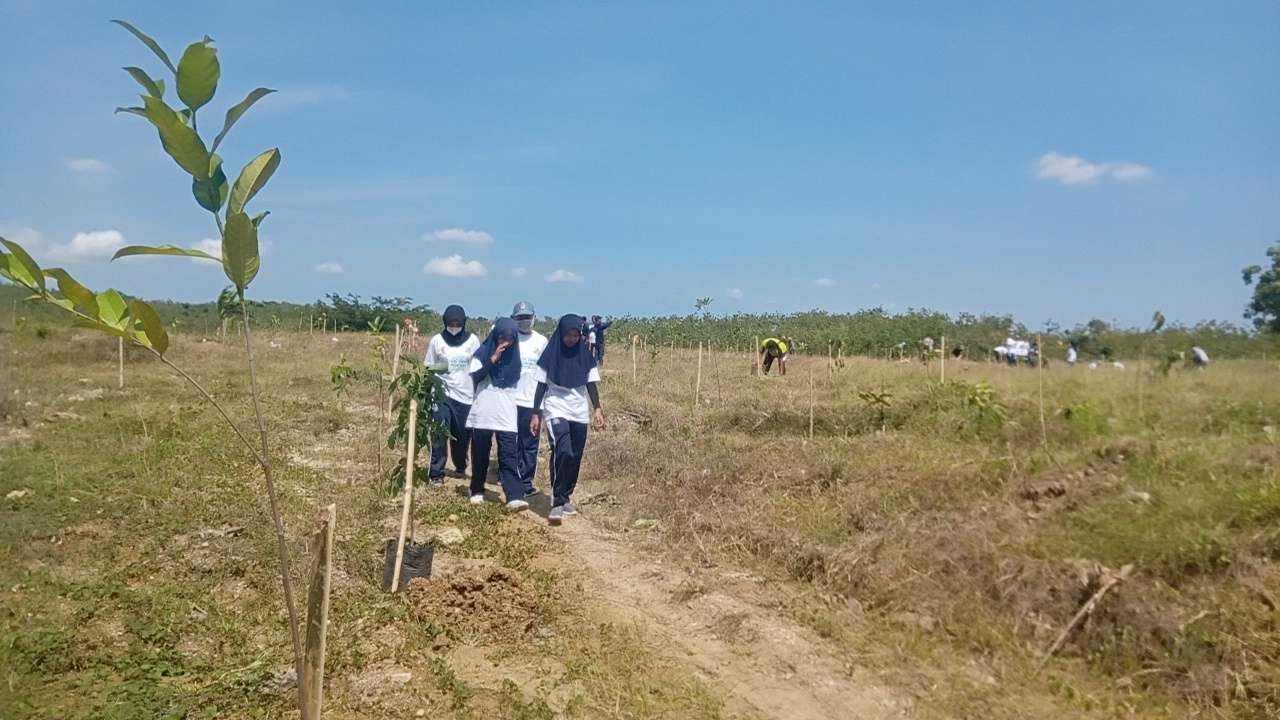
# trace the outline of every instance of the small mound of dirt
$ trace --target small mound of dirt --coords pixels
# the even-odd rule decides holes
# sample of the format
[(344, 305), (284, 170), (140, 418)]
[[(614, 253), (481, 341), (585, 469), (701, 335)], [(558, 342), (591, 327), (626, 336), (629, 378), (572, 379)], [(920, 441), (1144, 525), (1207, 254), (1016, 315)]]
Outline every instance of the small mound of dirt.
[(537, 614), (537, 602), (523, 588), (519, 576), (509, 569), (500, 567), (483, 567), (459, 571), (411, 585), (407, 590), (412, 612), (416, 619), (433, 622), (455, 636), (459, 631), (492, 634), (524, 634), (533, 628)]

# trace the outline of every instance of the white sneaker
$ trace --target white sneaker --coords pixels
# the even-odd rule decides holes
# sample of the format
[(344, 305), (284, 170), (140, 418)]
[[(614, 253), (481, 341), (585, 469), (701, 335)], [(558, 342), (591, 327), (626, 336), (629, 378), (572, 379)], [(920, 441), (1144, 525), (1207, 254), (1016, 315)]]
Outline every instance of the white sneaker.
[(521, 499), (506, 502), (506, 508), (508, 512), (515, 513), (529, 509), (529, 503)]
[(471, 504), (476, 505), (482, 505), (485, 500), (485, 496), (482, 494), (477, 494), (475, 495), (471, 495), (469, 500)]

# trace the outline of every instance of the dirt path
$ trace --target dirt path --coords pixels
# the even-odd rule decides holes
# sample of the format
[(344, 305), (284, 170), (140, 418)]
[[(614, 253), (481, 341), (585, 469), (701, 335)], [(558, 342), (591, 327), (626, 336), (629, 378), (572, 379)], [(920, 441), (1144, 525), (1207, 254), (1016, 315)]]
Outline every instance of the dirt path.
[[(691, 575), (652, 556), (641, 556), (623, 535), (608, 531), (589, 518), (590, 507), (577, 517), (566, 520), (560, 530), (572, 566), (583, 570), (575, 576), (586, 592), (585, 604), (610, 621), (634, 625), (658, 652), (685, 666), (723, 694), (730, 717), (799, 720), (906, 718), (910, 704), (894, 695), (863, 670), (851, 668), (829, 653), (828, 643), (795, 622), (738, 594), (714, 588), (703, 591)], [(728, 587), (752, 582), (741, 574), (725, 574), (712, 584)]]

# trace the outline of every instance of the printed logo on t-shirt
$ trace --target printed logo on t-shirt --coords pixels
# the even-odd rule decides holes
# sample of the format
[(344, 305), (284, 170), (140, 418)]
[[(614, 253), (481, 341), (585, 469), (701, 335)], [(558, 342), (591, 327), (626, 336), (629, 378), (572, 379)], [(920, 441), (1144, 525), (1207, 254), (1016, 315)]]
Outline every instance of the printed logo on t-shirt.
[(448, 366), (450, 373), (459, 372), (466, 372), (471, 359), (468, 355), (464, 357), (453, 357), (449, 359)]

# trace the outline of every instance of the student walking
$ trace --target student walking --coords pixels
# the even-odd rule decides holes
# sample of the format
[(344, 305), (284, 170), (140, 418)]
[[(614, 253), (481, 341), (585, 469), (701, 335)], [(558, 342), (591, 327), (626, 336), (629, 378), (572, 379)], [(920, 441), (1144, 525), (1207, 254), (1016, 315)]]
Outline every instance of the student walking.
[(475, 352), (469, 364), (470, 376), (475, 385), (474, 402), (465, 424), (471, 430), (472, 470), (470, 485), (470, 503), (482, 505), (493, 440), (496, 435), (497, 441), (499, 480), (504, 492), (507, 511), (518, 512), (528, 508), (523, 484), (520, 480), (516, 393), (521, 373), (521, 363), (516, 322), (509, 318), (499, 318), (487, 339)]
[(552, 505), (548, 518), (550, 524), (559, 525), (566, 516), (576, 515), (577, 511), (571, 500), (579, 475), (586, 444), (588, 428), (593, 419), (598, 429), (604, 429), (606, 420), (601, 406), (598, 388), (600, 374), (589, 348), (584, 347), (583, 319), (576, 315), (566, 315), (560, 319), (557, 328), (538, 362), (538, 380), (529, 430), (536, 435), (545, 420), (552, 449), (551, 467)]
[(432, 484), (443, 485), (447, 455), (451, 456), (457, 477), (465, 477), (468, 457), (469, 435), (466, 425), (474, 394), (474, 383), (467, 370), (473, 355), (480, 345), (480, 340), (466, 330), (466, 313), (459, 305), (449, 305), (443, 315), (444, 329), (428, 342), (423, 363), (428, 366), (445, 365), (442, 377), (445, 388), (445, 397), (432, 405), (431, 411), (436, 422), (448, 429), (451, 439), (438, 434), (432, 438), (431, 459), (428, 477)]
[(538, 362), (548, 343), (547, 337), (534, 330), (535, 312), (532, 303), (522, 301), (515, 305), (511, 316), (517, 325), (521, 370), (516, 392), (519, 459), (519, 475), (527, 496), (537, 493), (534, 482), (538, 456), (540, 433), (528, 432), (534, 411), (534, 398), (538, 382)]

